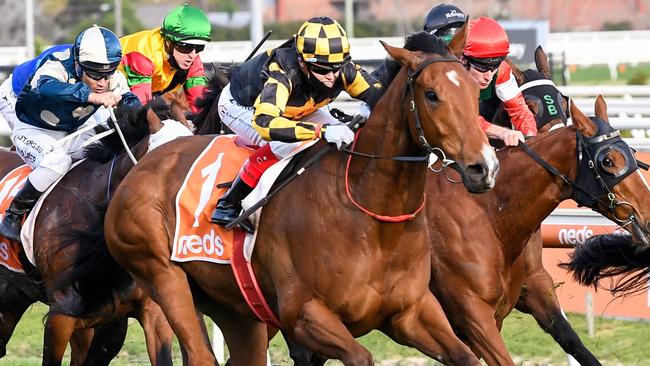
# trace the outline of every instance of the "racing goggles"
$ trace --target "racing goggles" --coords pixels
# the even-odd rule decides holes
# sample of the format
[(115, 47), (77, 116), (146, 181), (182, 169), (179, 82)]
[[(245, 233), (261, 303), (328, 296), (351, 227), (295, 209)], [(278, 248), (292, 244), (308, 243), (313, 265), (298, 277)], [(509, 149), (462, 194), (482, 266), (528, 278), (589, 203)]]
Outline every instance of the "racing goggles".
[(335, 64), (325, 65), (321, 64), (309, 63), (309, 70), (317, 74), (322, 75), (326, 75), (330, 73), (331, 72), (335, 74), (341, 70), (345, 65), (347, 63)]
[(98, 81), (102, 80), (103, 79), (110, 79), (111, 77), (114, 73), (116, 69), (111, 70), (106, 72), (101, 72), (95, 71), (88, 69), (83, 69), (83, 71), (87, 76), (93, 80)]
[(174, 46), (175, 49), (179, 52), (183, 54), (190, 54), (194, 50), (197, 54), (201, 52), (205, 49), (205, 45), (201, 44), (193, 44), (181, 42), (176, 42)]
[(444, 28), (437, 29), (429, 33), (431, 34), (440, 38), (441, 38), (446, 41), (451, 40), (456, 33), (461, 29), (462, 25), (462, 24), (459, 26), (455, 26)]
[(498, 57), (484, 58), (477, 58), (464, 55), (465, 58), (468, 62), (471, 67), (480, 72), (483, 73), (491, 71), (496, 71), (499, 67), (501, 63), (505, 60), (505, 56)]

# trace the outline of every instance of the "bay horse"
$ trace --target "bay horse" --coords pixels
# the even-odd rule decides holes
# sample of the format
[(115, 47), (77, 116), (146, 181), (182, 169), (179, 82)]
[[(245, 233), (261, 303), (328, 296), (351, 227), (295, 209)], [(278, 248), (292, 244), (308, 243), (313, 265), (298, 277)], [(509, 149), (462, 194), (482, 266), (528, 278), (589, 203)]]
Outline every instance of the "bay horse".
[[(543, 266), (542, 259), (542, 240), (541, 231), (537, 230), (523, 246), (523, 251), (517, 258), (516, 281), (504, 281), (513, 285), (508, 292), (512, 294), (520, 294), (514, 307), (521, 311), (531, 314), (542, 328), (554, 338), (567, 354), (571, 354), (583, 365), (596, 365), (600, 364), (584, 345), (569, 323), (563, 316), (556, 294), (552, 278)], [(522, 93), (537, 122), (537, 128), (540, 133), (548, 132), (552, 127), (566, 126), (568, 113), (568, 98), (562, 95), (552, 81), (548, 59), (542, 48), (537, 46), (535, 53), (536, 70), (529, 69), (522, 72), (515, 64), (509, 64), (518, 83), (522, 89)], [(299, 345), (288, 341), (291, 357), (299, 365), (323, 365), (326, 360), (320, 356), (312, 354)], [(495, 112), (494, 117), (499, 125), (510, 128), (510, 118), (502, 107)], [(443, 242), (431, 240), (432, 250), (431, 254), (434, 258), (442, 246), (456, 239), (451, 238)], [(428, 210), (438, 210), (440, 205), (437, 200), (428, 200)], [(440, 189), (434, 184), (428, 184), (429, 191), (433, 194)], [(431, 220), (430, 226), (446, 225), (446, 221), (439, 222)], [(453, 307), (442, 308), (450, 315), (456, 311)], [(525, 271), (523, 287), (520, 279), (522, 265)], [(496, 186), (502, 186), (504, 181), (498, 181)], [(474, 228), (469, 227), (464, 229), (474, 232)], [(540, 108), (548, 108), (540, 113)], [(465, 199), (471, 200), (472, 196)], [(501, 272), (500, 268), (494, 269)], [(476, 233), (477, 238), (481, 235)]]
[[(440, 301), (454, 329), (489, 365), (514, 365), (499, 334), (502, 322), (515, 305), (532, 311), (544, 330), (556, 328), (552, 333), (565, 350), (584, 349), (564, 342), (581, 342), (562, 317), (550, 278), (539, 262), (542, 244), (530, 242), (531, 235), (535, 235), (543, 221), (561, 201), (571, 198), (624, 226), (634, 235), (637, 242), (648, 242), (646, 224), (650, 216), (650, 196), (637, 194), (641, 190), (647, 190), (647, 185), (640, 174), (632, 151), (618, 136), (618, 131), (608, 126), (605, 100), (599, 96), (596, 101), (596, 118), (589, 119), (571, 103), (573, 125), (540, 135), (528, 141), (529, 150), (534, 150), (539, 158), (531, 158), (524, 146), (498, 151), (501, 168), (495, 188), (484, 195), (468, 195), (459, 186), (435, 175), (428, 180), (430, 191), (435, 189), (441, 202), (446, 202), (444, 210), (427, 205), (427, 219), (447, 225), (429, 225), (432, 274), (430, 288)], [(600, 364), (585, 348), (584, 352), (572, 354), (583, 364)], [(527, 267), (539, 263), (537, 274)], [(555, 334), (565, 334), (562, 340)]]
[[(158, 306), (145, 296), (136, 288), (127, 288), (115, 294), (118, 310), (111, 318), (99, 316), (92, 318), (81, 319), (59, 314), (56, 310), (60, 301), (78, 301), (72, 284), (59, 281), (60, 274), (73, 268), (78, 271), (88, 266), (100, 265), (111, 258), (92, 256), (81, 244), (85, 238), (98, 234), (87, 230), (97, 226), (97, 221), (102, 221), (105, 208), (116, 187), (134, 164), (125, 153), (117, 134), (107, 137), (86, 152), (87, 159), (71, 170), (52, 191), (44, 201), (34, 227), (34, 256), (38, 279), (34, 279), (44, 291), (40, 297), (23, 298), (23, 308), (12, 311), (2, 309), (3, 318), (10, 314), (19, 319), (26, 307), (39, 299), (52, 307), (47, 316), (45, 326), (43, 365), (59, 365), (69, 340), (73, 350), (71, 364), (101, 365), (108, 364), (121, 348), (126, 332), (126, 316), (132, 316), (139, 320), (145, 330), (149, 355), (152, 363), (171, 364), (171, 351), (172, 333)], [(118, 120), (127, 142), (134, 145), (134, 156), (139, 159), (148, 149), (149, 135), (167, 139), (171, 137), (164, 137), (174, 125), (159, 133), (164, 125), (148, 106), (136, 110), (118, 109)], [(165, 117), (183, 117), (174, 102), (170, 106), (154, 100), (150, 106)], [(3, 342), (8, 341), (15, 325), (3, 324), (2, 328), (10, 330), (3, 334)], [(128, 275), (122, 270), (111, 272), (113, 281)], [(3, 158), (11, 158), (12, 152), (1, 152)], [(7, 291), (2, 296), (12, 296)], [(96, 286), (104, 285), (97, 281)]]
[[(252, 258), (252, 264), (262, 290), (287, 337), (327, 357), (342, 360), (345, 365), (373, 365), (372, 355), (353, 338), (378, 328), (400, 344), (409, 345), (444, 363), (458, 365), (480, 365), (478, 359), (454, 334), (436, 299), (428, 289), (430, 266), (424, 216), (415, 214), (412, 220), (397, 222), (381, 221), (361, 211), (346, 198), (342, 188), (346, 167), (346, 156), (331, 151), (292, 183), (291, 189), (280, 191), (261, 212), (257, 246)], [(267, 326), (255, 317), (241, 295), (230, 267), (203, 262), (174, 263), (169, 259), (175, 224), (174, 198), (190, 165), (213, 138), (194, 136), (173, 141), (145, 156), (118, 188), (106, 214), (105, 232), (108, 248), (116, 261), (127, 269), (137, 284), (159, 304), (188, 356), (190, 365), (214, 365), (216, 361), (194, 315), (195, 305), (219, 325), (228, 344), (233, 365), (262, 365), (266, 363)], [(478, 87), (456, 58), (465, 43), (465, 28), (448, 46), (424, 33), (412, 35), (407, 42), (419, 44), (419, 51), (412, 51), (383, 44), (389, 54), (404, 66), (375, 108), (357, 141), (355, 150), (380, 156), (421, 155), (426, 145), (438, 146), (462, 174), (465, 187), (475, 193), (491, 189), (498, 164), (477, 122)], [(386, 216), (415, 211), (422, 204), (427, 166), (384, 159), (374, 160), (357, 156), (349, 167), (349, 182), (355, 197), (367, 210)], [(321, 142), (298, 158), (297, 167), (327, 145)]]

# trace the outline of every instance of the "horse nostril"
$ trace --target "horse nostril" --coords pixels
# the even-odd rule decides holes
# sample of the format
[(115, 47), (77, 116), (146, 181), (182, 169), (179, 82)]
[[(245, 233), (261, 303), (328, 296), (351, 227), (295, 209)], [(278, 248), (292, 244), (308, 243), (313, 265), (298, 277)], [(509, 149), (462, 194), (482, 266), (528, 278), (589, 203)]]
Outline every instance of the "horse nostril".
[(467, 171), (468, 175), (475, 176), (481, 176), (486, 175), (487, 169), (485, 165), (486, 164), (474, 164), (467, 166)]
[(645, 226), (645, 230), (646, 232), (650, 232), (650, 221), (649, 221), (647, 222), (646, 222)]

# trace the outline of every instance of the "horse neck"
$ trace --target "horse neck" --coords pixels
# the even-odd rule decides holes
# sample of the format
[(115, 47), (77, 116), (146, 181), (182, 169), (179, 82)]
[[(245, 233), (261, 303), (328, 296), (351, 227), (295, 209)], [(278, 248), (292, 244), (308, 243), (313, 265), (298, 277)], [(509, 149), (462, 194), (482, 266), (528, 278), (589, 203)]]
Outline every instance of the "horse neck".
[[(368, 206), (368, 208), (388, 212), (412, 212), (417, 205), (421, 202), (424, 189), (426, 167), (425, 163), (412, 163), (398, 162), (387, 159), (370, 159), (353, 156), (349, 176), (354, 198), (364, 202), (375, 202), (374, 206)], [(382, 156), (423, 156), (422, 149), (415, 143), (410, 131), (408, 119), (413, 118), (412, 114), (402, 101), (402, 95), (406, 86), (407, 68), (402, 68), (381, 99), (375, 107), (359, 136), (355, 147), (355, 151)], [(406, 94), (405, 101), (410, 100), (411, 96)]]
[[(122, 151), (114, 160), (105, 164), (105, 166), (109, 171), (110, 182), (106, 181), (110, 186), (110, 191), (108, 194), (111, 196), (120, 183), (135, 165), (134, 164), (131, 159), (125, 151)], [(133, 154), (138, 162), (148, 151), (149, 139), (149, 134), (131, 148)], [(106, 203), (110, 197), (109, 197), (107, 197)]]
[[(553, 175), (521, 149), (509, 149), (499, 154), (501, 166), (497, 183), (492, 191), (477, 197), (491, 201), (489, 214), (497, 220), (494, 226), (497, 231), (502, 243), (509, 245), (513, 243), (520, 243), (522, 247), (510, 248), (514, 250), (522, 250), (526, 238), (536, 231), (547, 216), (564, 200), (570, 198), (571, 188), (562, 180), (558, 177)], [(528, 145), (545, 161), (574, 181), (577, 167), (575, 128), (564, 128), (539, 136)]]

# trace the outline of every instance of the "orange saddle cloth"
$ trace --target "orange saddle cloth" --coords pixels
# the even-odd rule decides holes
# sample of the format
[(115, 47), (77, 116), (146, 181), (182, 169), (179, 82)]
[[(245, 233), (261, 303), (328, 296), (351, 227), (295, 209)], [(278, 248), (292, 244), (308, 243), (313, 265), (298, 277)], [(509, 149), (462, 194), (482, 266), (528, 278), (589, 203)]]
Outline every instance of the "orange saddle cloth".
[(227, 187), (221, 188), (216, 187), (221, 183), (231, 182), (236, 176), (243, 163), (254, 150), (235, 144), (236, 136), (216, 136), (198, 157), (191, 167), (176, 196), (176, 226), (171, 257), (172, 261), (183, 262), (197, 260), (225, 264), (229, 263), (233, 246), (234, 232), (223, 228), (209, 221), (218, 199), (226, 192)]
[[(14, 197), (23, 186), (31, 169), (28, 165), (23, 165), (13, 170), (0, 180), (0, 221), (4, 218), (5, 212), (9, 207)], [(20, 273), (25, 272), (18, 255), (23, 249), (21, 243), (9, 240), (0, 236), (0, 264), (12, 271)]]

